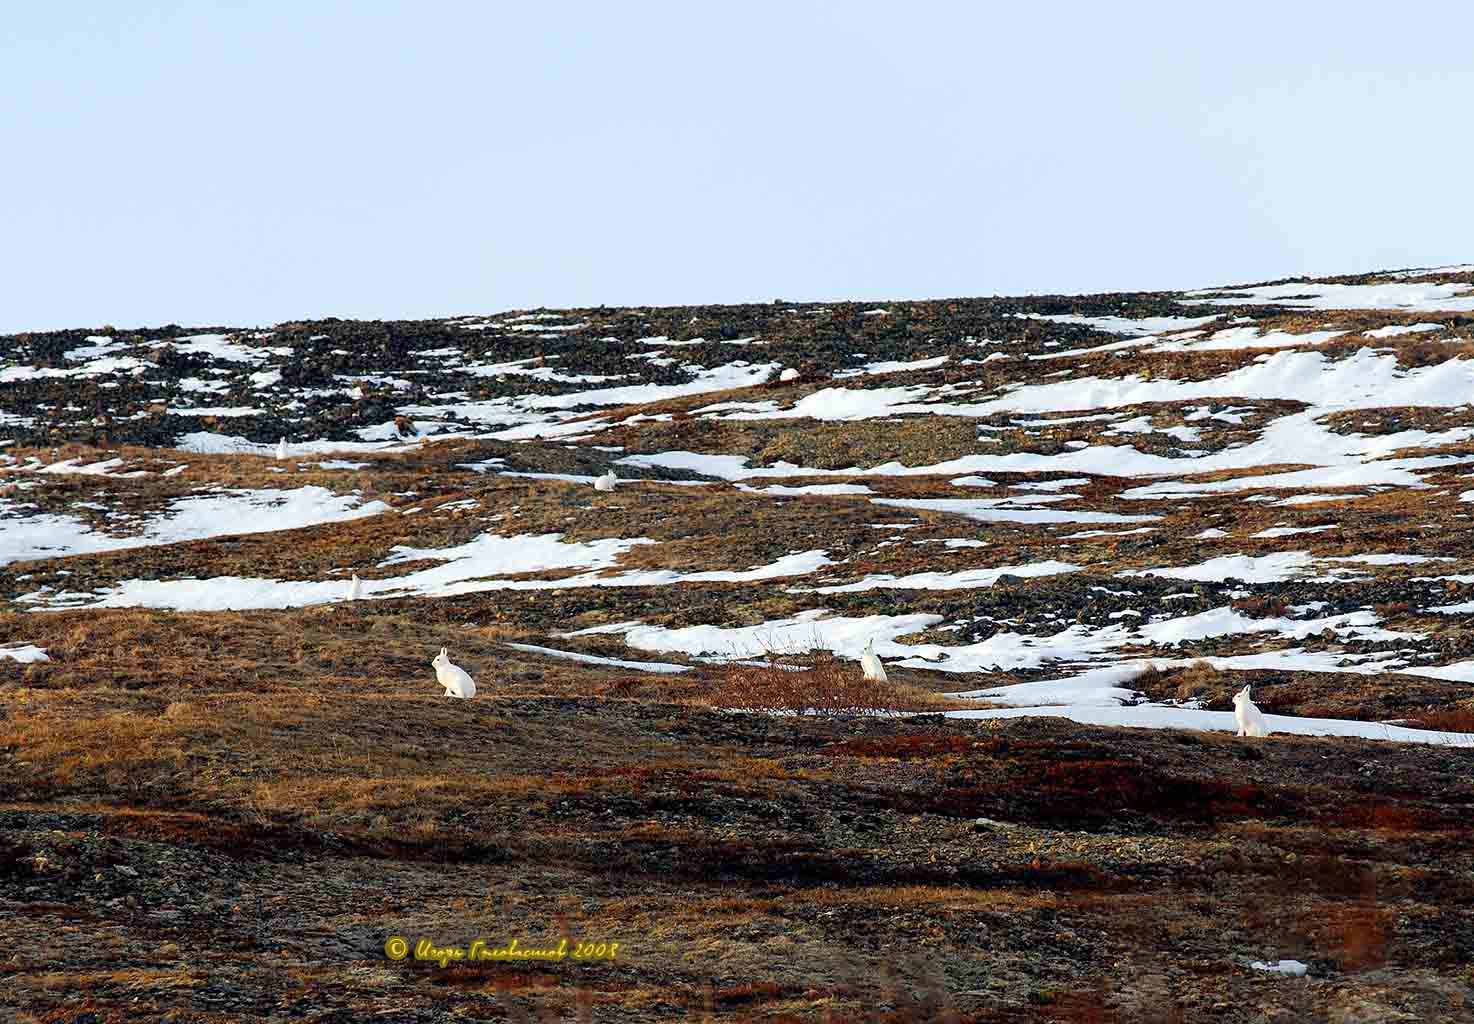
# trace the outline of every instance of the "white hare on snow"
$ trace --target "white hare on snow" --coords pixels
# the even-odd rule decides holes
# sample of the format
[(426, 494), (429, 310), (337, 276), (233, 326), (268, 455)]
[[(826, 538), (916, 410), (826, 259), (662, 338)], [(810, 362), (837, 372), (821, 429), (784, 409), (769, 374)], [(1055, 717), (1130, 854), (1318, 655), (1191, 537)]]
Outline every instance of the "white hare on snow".
[(873, 652), (873, 639), (867, 641), (860, 660), (864, 679), (883, 683), (887, 681), (887, 676), (881, 661)]
[(436, 671), (437, 680), (445, 689), (445, 696), (459, 698), (471, 698), (475, 696), (476, 686), (471, 676), (462, 669), (451, 662), (446, 648), (442, 647), (439, 653), (431, 662)]
[(1262, 737), (1270, 735), (1271, 731), (1263, 714), (1251, 699), (1249, 686), (1245, 686), (1242, 690), (1235, 693), (1233, 699), (1235, 706), (1235, 717), (1239, 727), (1237, 735), (1241, 737), (1249, 736)]
[(597, 491), (614, 491), (618, 479), (611, 468), (604, 474), (594, 479), (594, 486)]

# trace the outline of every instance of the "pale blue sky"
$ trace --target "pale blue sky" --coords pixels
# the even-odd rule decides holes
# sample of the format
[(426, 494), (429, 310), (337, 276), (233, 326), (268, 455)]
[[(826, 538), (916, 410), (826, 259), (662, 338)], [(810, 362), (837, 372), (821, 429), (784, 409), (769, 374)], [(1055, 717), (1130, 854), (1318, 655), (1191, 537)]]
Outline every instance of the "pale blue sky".
[(266, 2), (10, 4), (0, 25), (0, 331), (100, 325), (267, 324), (298, 317), (435, 317), (516, 307), (924, 297), (1164, 288), (1474, 260), (1473, 4), (1459, 3), (777, 3)]

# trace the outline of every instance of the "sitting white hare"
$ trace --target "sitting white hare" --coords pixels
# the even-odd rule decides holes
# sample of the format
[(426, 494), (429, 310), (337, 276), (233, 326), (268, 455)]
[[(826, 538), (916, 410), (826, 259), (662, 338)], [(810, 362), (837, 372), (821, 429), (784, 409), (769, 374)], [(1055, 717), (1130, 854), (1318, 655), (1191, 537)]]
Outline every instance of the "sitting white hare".
[(873, 639), (868, 639), (860, 659), (863, 678), (867, 680), (885, 683), (888, 679), (883, 664), (873, 649)]
[(445, 689), (445, 696), (459, 698), (471, 698), (475, 696), (476, 686), (471, 676), (462, 669), (451, 662), (446, 648), (442, 647), (439, 653), (431, 662), (436, 671), (437, 680)]
[(1250, 695), (1250, 687), (1246, 685), (1242, 690), (1234, 694), (1235, 717), (1239, 727), (1237, 735), (1241, 737), (1249, 736), (1264, 737), (1271, 733), (1264, 715), (1252, 701)]

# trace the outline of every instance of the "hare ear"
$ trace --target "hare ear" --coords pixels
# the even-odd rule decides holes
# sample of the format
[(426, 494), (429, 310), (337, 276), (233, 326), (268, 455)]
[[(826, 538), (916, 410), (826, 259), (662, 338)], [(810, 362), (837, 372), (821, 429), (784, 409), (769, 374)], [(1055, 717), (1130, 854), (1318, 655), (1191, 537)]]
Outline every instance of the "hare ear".
[(442, 655), (447, 655), (447, 647), (442, 646), (439, 653)]

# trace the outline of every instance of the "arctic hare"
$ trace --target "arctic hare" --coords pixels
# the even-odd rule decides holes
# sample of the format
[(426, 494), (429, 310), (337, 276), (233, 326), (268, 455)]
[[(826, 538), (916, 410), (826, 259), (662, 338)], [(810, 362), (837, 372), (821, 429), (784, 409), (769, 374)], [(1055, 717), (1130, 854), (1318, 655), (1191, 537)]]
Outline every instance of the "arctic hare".
[(867, 640), (861, 659), (861, 665), (864, 678), (868, 680), (880, 682), (887, 682), (887, 676), (881, 661), (875, 654), (873, 650), (873, 640)]
[(1269, 736), (1271, 731), (1264, 716), (1251, 699), (1249, 685), (1234, 694), (1235, 717), (1239, 727), (1237, 735), (1241, 737), (1249, 736), (1262, 737)]
[(284, 460), (288, 458), (288, 451), (286, 441), (283, 436), (279, 441), (276, 451), (275, 458), (278, 460)]
[(614, 491), (618, 479), (611, 468), (604, 474), (594, 479), (594, 488), (599, 491)]
[(431, 662), (436, 671), (437, 680), (445, 689), (445, 697), (470, 698), (476, 694), (476, 686), (471, 676), (462, 669), (451, 662), (446, 648), (442, 647), (438, 655)]
[(362, 589), (362, 582), (356, 574), (353, 574), (348, 593), (348, 600), (357, 600), (361, 597)]

